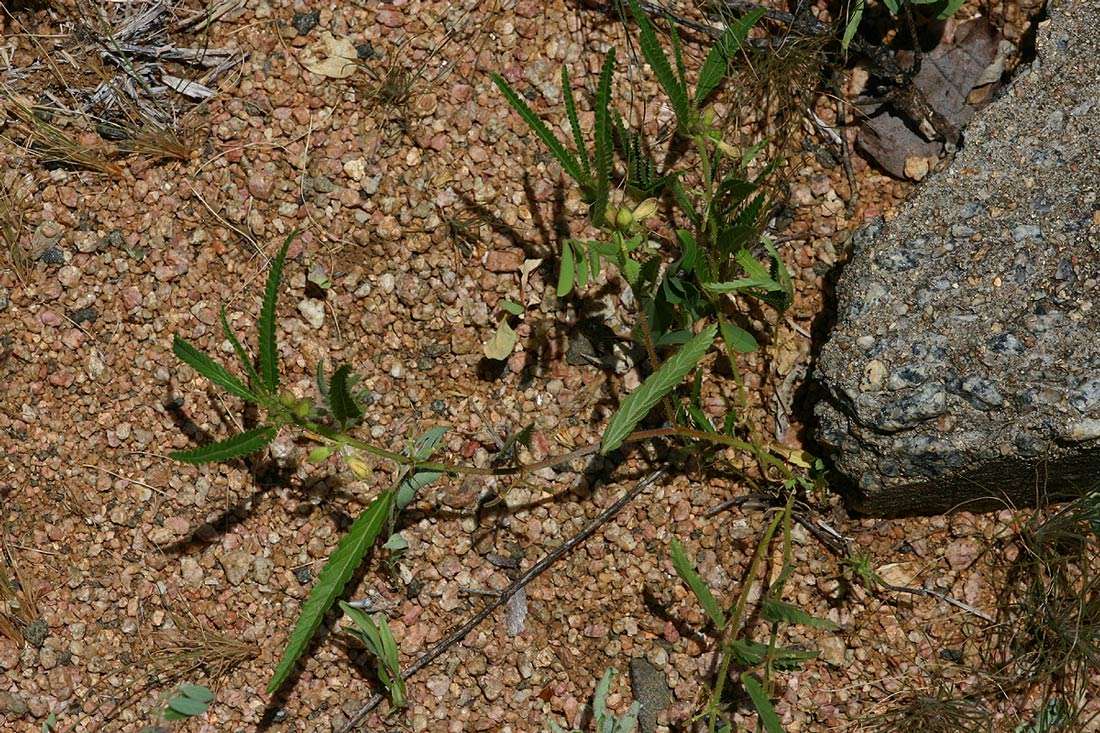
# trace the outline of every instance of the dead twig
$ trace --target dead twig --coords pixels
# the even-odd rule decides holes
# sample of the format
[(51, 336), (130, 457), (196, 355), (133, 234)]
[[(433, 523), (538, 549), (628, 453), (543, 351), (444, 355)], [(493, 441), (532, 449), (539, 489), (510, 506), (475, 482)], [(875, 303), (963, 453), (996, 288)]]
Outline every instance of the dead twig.
[[(556, 549), (550, 552), (506, 588), (490, 603), (426, 652), (403, 672), (402, 676), (406, 681), (459, 642), (497, 609), (505, 605), (512, 597), (559, 560), (588, 539), (601, 527), (612, 519), (628, 504), (666, 475), (666, 469), (658, 469), (645, 477), (597, 516), (591, 523)], [(386, 696), (376, 693), (357, 711), (341, 729), (341, 733), (347, 733), (355, 728)]]

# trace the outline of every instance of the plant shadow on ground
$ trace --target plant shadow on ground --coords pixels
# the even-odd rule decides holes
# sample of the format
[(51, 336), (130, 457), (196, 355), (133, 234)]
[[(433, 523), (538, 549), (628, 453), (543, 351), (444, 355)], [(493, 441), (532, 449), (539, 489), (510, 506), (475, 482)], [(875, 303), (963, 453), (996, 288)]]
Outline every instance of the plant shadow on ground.
[[(621, 285), (613, 278), (606, 283), (583, 294), (575, 289), (561, 300), (570, 305), (577, 316), (571, 321), (563, 317), (565, 309), (555, 308), (552, 314), (532, 315), (532, 336), (525, 345), (527, 354), (531, 355), (520, 372), (520, 387), (526, 386), (549, 369), (555, 360), (567, 352), (567, 339), (583, 338), (592, 345), (594, 353), (589, 356), (588, 367), (608, 371), (607, 361), (613, 357), (612, 347), (618, 339), (603, 319), (607, 310), (602, 298), (622, 294)], [(549, 220), (544, 214), (529, 175), (524, 173), (523, 188), (533, 225), (538, 234), (537, 242), (523, 235), (494, 212), (464, 194), (460, 196), (465, 210), (471, 212), (495, 234), (523, 252), (525, 259), (541, 259), (540, 269), (548, 282), (554, 282), (554, 275), (560, 266), (561, 242), (570, 236), (565, 200), (565, 182), (559, 178), (554, 187)], [(477, 367), (477, 374), (483, 381), (496, 381), (503, 378), (508, 366), (507, 362), (482, 358)], [(587, 421), (590, 426), (600, 423), (599, 407), (614, 408), (617, 402), (606, 379), (601, 386), (600, 397)], [(640, 366), (645, 366), (644, 351), (633, 345), (631, 350)]]

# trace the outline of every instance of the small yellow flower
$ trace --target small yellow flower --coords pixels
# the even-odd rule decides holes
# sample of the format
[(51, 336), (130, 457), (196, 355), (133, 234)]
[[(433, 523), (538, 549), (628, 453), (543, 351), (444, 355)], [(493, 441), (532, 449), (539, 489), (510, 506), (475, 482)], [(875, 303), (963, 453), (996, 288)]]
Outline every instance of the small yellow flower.
[(372, 466), (357, 455), (350, 455), (345, 457), (345, 462), (354, 475), (359, 479), (365, 479), (371, 476), (372, 472)]

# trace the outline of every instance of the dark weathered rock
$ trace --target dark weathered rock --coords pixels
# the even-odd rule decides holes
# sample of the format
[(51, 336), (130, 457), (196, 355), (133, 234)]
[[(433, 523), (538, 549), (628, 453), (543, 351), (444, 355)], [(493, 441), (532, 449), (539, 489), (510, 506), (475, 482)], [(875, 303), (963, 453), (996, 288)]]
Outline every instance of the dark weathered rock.
[(1007, 94), (979, 114), (965, 132), (966, 144), (948, 169), (932, 178), (890, 223), (868, 226), (854, 238), (852, 254), (838, 285), (837, 325), (820, 355), (817, 377), (829, 396), (817, 406), (819, 440), (832, 452), (835, 466), (857, 488), (857, 508), (872, 514), (892, 515), (1034, 503), (1038, 498), (1074, 493), (1100, 485), (1100, 66), (1100, 5), (1092, 0), (1057, 2), (1039, 33), (1037, 61), (1015, 81)]
[(635, 699), (640, 705), (638, 721), (640, 733), (654, 733), (657, 726), (657, 714), (671, 705), (672, 695), (665, 674), (646, 659), (638, 656), (630, 661), (630, 676), (632, 689)]

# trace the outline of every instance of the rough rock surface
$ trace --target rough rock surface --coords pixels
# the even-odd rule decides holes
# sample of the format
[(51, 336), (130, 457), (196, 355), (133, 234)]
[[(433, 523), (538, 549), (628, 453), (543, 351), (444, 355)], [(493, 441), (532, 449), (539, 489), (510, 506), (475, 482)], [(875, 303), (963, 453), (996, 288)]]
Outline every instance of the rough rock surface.
[(837, 324), (819, 356), (817, 377), (828, 395), (817, 407), (817, 438), (832, 452), (836, 468), (857, 488), (857, 508), (870, 514), (893, 515), (1032, 503), (1040, 496), (1072, 493), (1100, 483), (1100, 66), (1100, 5), (1093, 0), (1068, 0), (1055, 4), (1038, 34), (1037, 59), (999, 100), (979, 114), (965, 132), (966, 144), (948, 169), (931, 179), (891, 222), (869, 226), (854, 237), (852, 254), (838, 285)]

